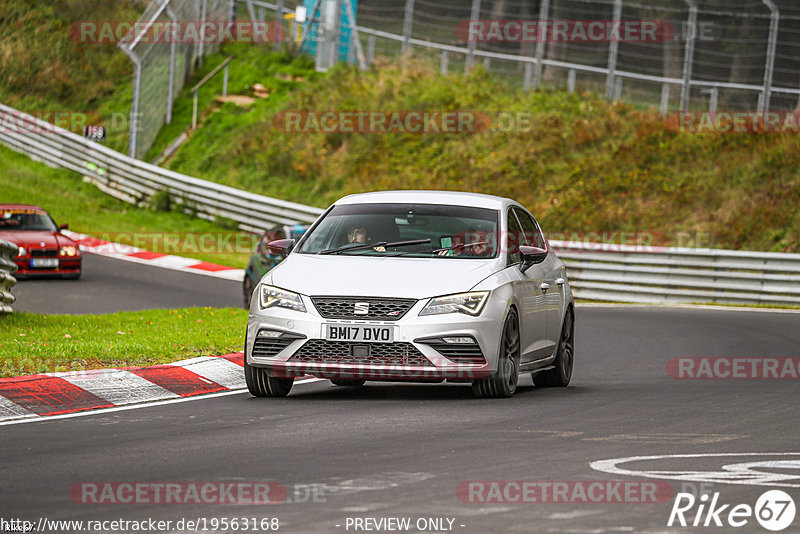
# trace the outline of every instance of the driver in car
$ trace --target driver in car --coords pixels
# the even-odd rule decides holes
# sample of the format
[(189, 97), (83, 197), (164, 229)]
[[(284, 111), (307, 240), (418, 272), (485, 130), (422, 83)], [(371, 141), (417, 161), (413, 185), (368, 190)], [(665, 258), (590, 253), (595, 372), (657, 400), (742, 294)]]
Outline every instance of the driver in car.
[(349, 228), (347, 236), (349, 244), (359, 243), (360, 244), (364, 244), (368, 242), (368, 234), (367, 229), (363, 226), (358, 226)]

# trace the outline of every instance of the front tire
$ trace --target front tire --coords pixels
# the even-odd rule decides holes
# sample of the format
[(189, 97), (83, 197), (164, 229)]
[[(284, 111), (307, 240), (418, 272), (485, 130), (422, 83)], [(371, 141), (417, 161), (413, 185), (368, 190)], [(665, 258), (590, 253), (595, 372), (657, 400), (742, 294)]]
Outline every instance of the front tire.
[(247, 363), (246, 354), (244, 360), (244, 370), (246, 383), (249, 393), (255, 397), (284, 397), (288, 395), (293, 386), (294, 378), (279, 378), (268, 375), (266, 369), (252, 366)]
[(533, 374), (533, 382), (538, 387), (565, 387), (570, 383), (574, 362), (574, 321), (572, 309), (569, 307), (565, 316), (553, 369)]
[(498, 369), (493, 375), (473, 382), (472, 386), (473, 394), (480, 398), (507, 398), (512, 396), (516, 390), (519, 377), (520, 353), (520, 340), (519, 323), (516, 312), (512, 310), (507, 316), (503, 330), (503, 341), (501, 347), (501, 352), (498, 359)]
[(254, 285), (249, 275), (250, 274), (245, 273), (242, 287), (244, 300), (243, 301), (245, 309), (249, 309), (254, 289)]

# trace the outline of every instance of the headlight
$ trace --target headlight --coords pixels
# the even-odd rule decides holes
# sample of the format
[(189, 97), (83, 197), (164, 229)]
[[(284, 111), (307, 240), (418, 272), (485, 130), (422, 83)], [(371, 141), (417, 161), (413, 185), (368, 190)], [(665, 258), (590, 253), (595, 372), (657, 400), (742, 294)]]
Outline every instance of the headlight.
[(25, 256), (26, 254), (26, 249), (22, 247), (19, 247), (18, 255), (17, 255), (18, 257)]
[(481, 313), (490, 291), (479, 291), (475, 292), (463, 293), (432, 298), (419, 314), (420, 316), (427, 315), (453, 313), (462, 313), (473, 316), (477, 316)]
[(261, 309), (265, 309), (273, 307), (278, 307), (296, 310), (302, 312), (306, 312), (306, 309), (299, 294), (281, 289), (273, 286), (262, 284), (260, 288), (260, 305)]
[(77, 247), (71, 246), (67, 246), (65, 247), (61, 247), (59, 251), (59, 255), (62, 256), (67, 256), (72, 257), (77, 255), (78, 253)]

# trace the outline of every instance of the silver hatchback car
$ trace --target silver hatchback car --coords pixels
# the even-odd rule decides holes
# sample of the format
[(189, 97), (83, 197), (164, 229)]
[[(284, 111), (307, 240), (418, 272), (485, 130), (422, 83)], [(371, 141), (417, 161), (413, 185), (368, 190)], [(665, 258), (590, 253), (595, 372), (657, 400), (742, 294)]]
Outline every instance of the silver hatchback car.
[(350, 195), (334, 203), (297, 242), (287, 239), (269, 243), (272, 252), (288, 256), (260, 280), (252, 297), (246, 337), (244, 370), (249, 393), (259, 397), (286, 397), (296, 377), (311, 375), (329, 379), (338, 386), (363, 386), (366, 381), (469, 382), (478, 397), (510, 397), (515, 392), (520, 373), (532, 373), (536, 386), (566, 386), (571, 378), (574, 355), (574, 303), (564, 264), (550, 248), (535, 218), (520, 204), (506, 198), (470, 193), (426, 191), (392, 191)]

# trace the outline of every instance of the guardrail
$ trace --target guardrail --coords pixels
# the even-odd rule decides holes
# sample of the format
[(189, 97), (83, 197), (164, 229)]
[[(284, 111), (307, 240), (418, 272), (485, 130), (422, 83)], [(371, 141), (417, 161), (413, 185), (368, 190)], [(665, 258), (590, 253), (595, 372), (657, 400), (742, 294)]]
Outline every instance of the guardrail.
[(0, 314), (10, 313), (13, 311), (11, 306), (15, 301), (15, 297), (11, 294), (10, 290), (16, 284), (16, 280), (12, 275), (17, 271), (17, 267), (13, 259), (17, 256), (19, 248), (14, 244), (0, 239)]
[[(568, 266), (568, 273), (576, 297), (589, 300), (632, 302), (673, 302), (751, 304), (800, 306), (800, 254), (769, 253), (710, 249), (695, 249), (609, 245), (586, 245), (582, 243), (554, 241), (550, 242)], [(205, 218), (226, 217), (239, 223), (244, 230), (260, 231), (276, 224), (311, 223), (324, 210), (259, 195), (184, 175), (136, 160), (0, 104), (0, 113), (12, 113), (24, 123), (14, 132), (0, 129), (0, 142), (35, 159), (56, 167), (66, 168), (82, 173), (106, 193), (130, 202), (137, 202), (165, 189), (177, 203)]]
[(0, 104), (1, 123), (0, 142), (14, 150), (54, 167), (66, 168), (80, 173), (106, 193), (125, 201), (138, 204), (165, 190), (174, 202), (184, 210), (210, 220), (220, 217), (236, 221), (242, 229), (259, 232), (277, 225), (281, 225), (313, 222), (324, 210), (260, 195), (188, 176), (134, 159), (68, 131), (4, 105)]
[(756, 304), (774, 306), (800, 306), (800, 254), (757, 252), (714, 249), (700, 249), (603, 245), (553, 241), (552, 245), (566, 264), (569, 278), (576, 297), (589, 300), (649, 303), (679, 303)]

